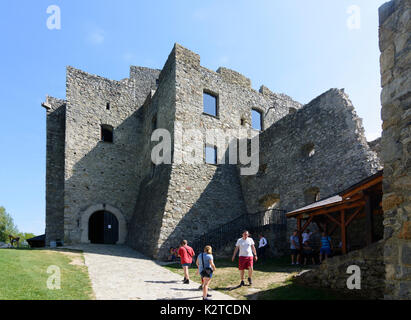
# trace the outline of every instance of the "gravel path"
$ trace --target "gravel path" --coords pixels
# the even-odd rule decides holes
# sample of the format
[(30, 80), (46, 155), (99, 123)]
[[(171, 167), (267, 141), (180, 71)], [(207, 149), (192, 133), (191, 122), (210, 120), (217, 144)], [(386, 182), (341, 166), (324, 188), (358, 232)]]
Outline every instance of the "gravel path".
[[(202, 292), (198, 290), (199, 284), (192, 282), (188, 285), (182, 283), (182, 277), (162, 267), (160, 262), (151, 260), (127, 246), (115, 245), (75, 245), (66, 248), (80, 250), (84, 251), (85, 263), (87, 266), (92, 285), (97, 300), (191, 300), (202, 300)], [(231, 297), (215, 291), (210, 291), (213, 300), (234, 300)]]

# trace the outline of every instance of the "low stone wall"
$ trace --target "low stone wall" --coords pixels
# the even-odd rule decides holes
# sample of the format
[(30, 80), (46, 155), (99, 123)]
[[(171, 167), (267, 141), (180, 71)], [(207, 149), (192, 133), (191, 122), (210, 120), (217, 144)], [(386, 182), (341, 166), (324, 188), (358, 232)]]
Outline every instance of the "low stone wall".
[[(311, 287), (335, 289), (348, 295), (359, 296), (369, 299), (382, 299), (384, 296), (385, 280), (385, 267), (383, 261), (383, 257), (384, 241), (379, 241), (365, 248), (351, 252), (346, 255), (333, 257), (326, 260), (319, 266), (312, 270), (302, 273), (295, 277), (294, 282)], [(361, 290), (351, 290), (347, 288), (347, 279), (352, 275), (347, 273), (347, 268), (351, 265), (356, 265), (360, 267), (361, 271)]]

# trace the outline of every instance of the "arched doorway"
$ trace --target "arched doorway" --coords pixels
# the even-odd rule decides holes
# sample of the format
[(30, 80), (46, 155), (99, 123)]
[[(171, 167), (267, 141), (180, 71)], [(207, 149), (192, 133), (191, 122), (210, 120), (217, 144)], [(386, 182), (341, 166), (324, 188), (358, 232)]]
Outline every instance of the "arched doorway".
[(88, 237), (90, 242), (96, 244), (116, 244), (119, 239), (119, 224), (118, 220), (115, 215), (107, 211), (97, 211), (90, 216), (88, 224)]

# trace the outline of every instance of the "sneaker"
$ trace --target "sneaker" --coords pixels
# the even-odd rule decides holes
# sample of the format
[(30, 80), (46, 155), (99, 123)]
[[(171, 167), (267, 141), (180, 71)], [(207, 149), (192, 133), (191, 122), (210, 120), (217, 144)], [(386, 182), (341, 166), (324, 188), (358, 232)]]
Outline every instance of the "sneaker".
[(248, 278), (249, 285), (251, 286), (252, 284), (252, 279), (250, 278)]
[(201, 284), (198, 289), (198, 290), (202, 290), (203, 288)]
[(241, 288), (241, 286), (245, 286), (245, 285), (244, 281), (241, 281), (240, 286)]
[(211, 300), (207, 298), (209, 297), (203, 297), (203, 300)]
[(187, 279), (182, 283), (185, 284), (189, 284), (190, 283), (189, 279)]
[(212, 295), (211, 294), (207, 294), (207, 297), (212, 297)]
[(185, 277), (182, 281), (183, 283), (186, 282), (187, 279)]

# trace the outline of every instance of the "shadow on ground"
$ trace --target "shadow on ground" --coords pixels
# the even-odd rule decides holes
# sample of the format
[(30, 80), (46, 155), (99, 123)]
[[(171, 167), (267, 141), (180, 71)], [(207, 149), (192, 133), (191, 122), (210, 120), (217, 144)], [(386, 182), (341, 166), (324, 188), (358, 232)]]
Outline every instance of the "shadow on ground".
[(274, 287), (267, 290), (262, 291), (247, 295), (245, 297), (250, 300), (366, 300), (363, 298), (351, 295), (346, 295), (336, 291), (328, 289), (323, 289), (307, 287), (301, 286), (296, 284), (289, 280), (286, 285)]

